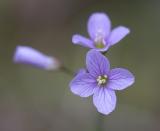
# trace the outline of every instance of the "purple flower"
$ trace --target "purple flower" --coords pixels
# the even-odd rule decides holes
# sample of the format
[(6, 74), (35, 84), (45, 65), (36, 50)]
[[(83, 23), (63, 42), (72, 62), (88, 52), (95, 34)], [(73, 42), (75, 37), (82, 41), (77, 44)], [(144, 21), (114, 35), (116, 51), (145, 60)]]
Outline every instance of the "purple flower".
[(98, 111), (106, 115), (113, 111), (115, 109), (116, 103), (116, 97), (115, 90), (122, 90), (126, 88), (134, 83), (134, 76), (128, 70), (121, 68), (117, 68), (110, 70), (110, 64), (108, 59), (99, 52), (95, 50), (92, 50), (87, 53), (86, 62), (87, 69), (81, 70), (77, 76), (70, 82), (70, 86), (71, 90), (73, 93), (82, 97), (87, 97), (91, 95), (93, 95), (93, 102)]
[(16, 49), (13, 60), (16, 63), (18, 63), (31, 65), (35, 67), (36, 67), (47, 70), (55, 70), (59, 68), (60, 67), (60, 63), (59, 62), (56, 58), (45, 55), (42, 53), (30, 47), (26, 46), (18, 46)]
[(73, 35), (72, 40), (73, 43), (76, 44), (83, 45), (81, 46), (87, 47), (92, 49), (96, 49), (96, 50), (104, 52), (108, 50), (111, 46), (117, 43), (126, 36), (130, 32), (129, 29), (123, 26), (119, 26), (114, 29), (111, 32), (111, 22), (109, 18), (106, 14), (102, 13), (95, 13), (91, 15), (88, 21), (88, 31), (90, 38), (91, 39), (89, 39), (78, 34)]

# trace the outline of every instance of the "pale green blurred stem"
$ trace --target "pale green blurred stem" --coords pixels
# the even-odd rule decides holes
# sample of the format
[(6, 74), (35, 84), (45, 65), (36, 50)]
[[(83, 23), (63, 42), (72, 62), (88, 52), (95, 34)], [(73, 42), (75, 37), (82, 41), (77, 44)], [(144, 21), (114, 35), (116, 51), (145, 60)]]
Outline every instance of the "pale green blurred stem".
[(95, 127), (95, 131), (105, 131), (104, 122), (104, 116), (102, 114), (98, 113), (97, 112), (96, 122), (95, 120), (96, 126)]
[[(102, 114), (98, 113), (97, 114), (97, 115), (95, 123), (95, 129), (94, 127), (95, 131), (105, 131), (104, 124), (104, 116)], [(74, 77), (75, 73), (71, 70), (64, 66), (63, 66), (59, 69), (61, 69), (61, 71), (73, 77)]]
[(102, 53), (105, 57), (107, 53), (107, 52), (108, 51)]
[(61, 71), (71, 76), (74, 76), (75, 75), (74, 71), (73, 71), (68, 68), (64, 66), (63, 65), (60, 69)]

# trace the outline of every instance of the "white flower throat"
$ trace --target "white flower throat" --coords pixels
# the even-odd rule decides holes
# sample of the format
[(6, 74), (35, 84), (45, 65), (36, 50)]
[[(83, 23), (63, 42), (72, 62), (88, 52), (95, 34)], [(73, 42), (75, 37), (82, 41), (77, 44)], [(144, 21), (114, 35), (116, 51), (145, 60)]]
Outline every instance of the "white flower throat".
[(101, 86), (106, 84), (107, 82), (107, 77), (108, 79), (107, 75), (102, 75), (104, 76), (98, 76), (97, 81), (98, 85)]
[(101, 34), (100, 32), (96, 34), (96, 37), (94, 41), (95, 42), (95, 46), (98, 48), (100, 48), (100, 49), (105, 47), (105, 43), (104, 36), (103, 37), (102, 32)]

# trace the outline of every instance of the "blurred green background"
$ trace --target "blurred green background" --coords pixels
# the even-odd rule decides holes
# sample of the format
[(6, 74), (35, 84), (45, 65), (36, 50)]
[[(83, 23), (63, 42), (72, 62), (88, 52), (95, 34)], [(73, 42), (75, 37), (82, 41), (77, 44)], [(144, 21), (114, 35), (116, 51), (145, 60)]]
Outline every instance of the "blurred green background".
[(120, 25), (128, 26), (131, 30), (131, 34), (126, 37), (118, 44), (110, 49), (107, 55), (110, 60), (112, 67), (122, 67), (127, 68), (132, 71), (136, 78), (135, 84), (131, 87), (123, 91), (117, 92), (118, 100), (116, 110), (108, 116), (104, 116), (104, 130), (109, 131), (160, 131), (160, 86), (159, 82), (160, 68), (160, 63), (159, 59), (160, 55), (160, 1), (158, 0), (70, 0), (1, 0), (0, 3), (0, 131), (88, 131), (96, 131), (96, 123), (97, 113), (96, 109), (93, 105), (91, 97), (87, 99), (76, 96), (71, 93), (68, 84), (72, 78), (62, 72), (48, 72), (23, 65), (15, 65), (12, 61), (12, 59), (16, 45), (27, 45), (37, 49), (49, 55), (55, 56), (61, 60), (69, 68), (75, 71), (85, 65), (85, 55), (88, 49), (78, 46), (74, 46), (71, 41), (73, 33), (79, 33), (87, 36), (86, 23), (91, 13), (99, 11), (106, 12), (111, 19), (113, 27)]

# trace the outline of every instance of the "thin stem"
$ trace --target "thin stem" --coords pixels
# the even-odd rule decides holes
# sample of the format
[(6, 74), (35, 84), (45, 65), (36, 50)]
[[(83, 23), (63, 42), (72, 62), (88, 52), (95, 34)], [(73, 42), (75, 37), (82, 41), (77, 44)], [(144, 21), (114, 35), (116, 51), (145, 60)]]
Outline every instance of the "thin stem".
[(96, 119), (96, 124), (95, 131), (105, 131), (104, 124), (104, 116), (102, 114), (98, 113)]
[(74, 76), (75, 74), (73, 71), (68, 68), (64, 66), (63, 66), (59, 69), (62, 71), (67, 74), (71, 76)]
[(107, 51), (101, 53), (105, 56), (107, 53)]

